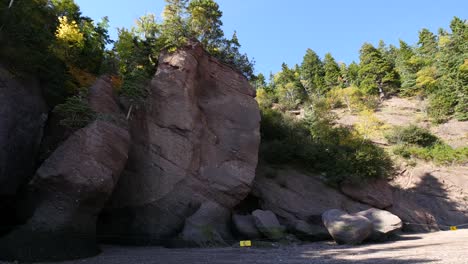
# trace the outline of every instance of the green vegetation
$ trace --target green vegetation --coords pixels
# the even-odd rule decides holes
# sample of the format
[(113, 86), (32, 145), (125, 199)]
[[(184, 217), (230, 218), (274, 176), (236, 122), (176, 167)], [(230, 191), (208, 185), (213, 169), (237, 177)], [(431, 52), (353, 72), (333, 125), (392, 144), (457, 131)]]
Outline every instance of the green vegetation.
[(267, 109), (263, 109), (261, 128), (262, 141), (260, 153), (260, 158), (271, 164), (292, 164), (316, 172), (321, 172), (325, 182), (335, 186), (343, 182), (361, 183), (371, 179), (384, 178), (390, 175), (392, 170), (392, 163), (385, 151), (359, 136), (355, 131), (345, 128), (332, 126), (332, 117), (322, 108), (323, 104), (318, 103), (307, 111), (306, 119), (301, 120), (295, 120), (276, 111)]
[(87, 103), (86, 98), (80, 95), (67, 98), (66, 102), (57, 106), (53, 111), (57, 113), (62, 117), (60, 124), (66, 127), (73, 129), (78, 129), (84, 127), (96, 118), (96, 114), (92, 110)]
[(411, 145), (399, 145), (394, 148), (393, 152), (397, 155), (399, 155), (407, 159), (414, 158), (422, 159), (427, 161), (431, 161), (437, 164), (442, 165), (463, 164), (468, 161), (468, 147), (463, 147), (455, 149), (447, 145), (442, 143), (438, 143), (430, 147), (422, 147)]
[[(85, 93), (98, 76), (105, 73), (112, 75), (112, 82), (119, 92), (130, 104), (129, 113), (134, 105), (142, 104), (148, 95), (147, 84), (154, 74), (161, 52), (174, 52), (192, 41), (199, 41), (207, 52), (246, 76), (257, 91), (257, 99), (262, 110), (262, 134), (261, 159), (273, 164), (294, 164), (323, 174), (324, 180), (334, 185), (344, 182), (360, 182), (368, 179), (386, 177), (391, 173), (391, 162), (385, 151), (371, 142), (371, 138), (387, 128), (373, 114), (379, 103), (390, 95), (417, 96), (428, 99), (427, 115), (435, 122), (443, 122), (453, 117), (468, 121), (468, 23), (456, 17), (450, 22), (450, 31), (441, 29), (436, 35), (425, 28), (420, 31), (418, 43), (413, 46), (401, 40), (398, 47), (380, 42), (377, 47), (365, 42), (360, 50), (360, 61), (349, 64), (340, 63), (328, 52), (322, 60), (311, 48), (307, 50), (300, 64), (292, 66), (283, 64), (280, 72), (270, 75), (269, 81), (261, 74), (254, 76), (253, 61), (240, 52), (240, 43), (236, 33), (226, 38), (222, 29), (222, 13), (215, 0), (166, 0), (161, 21), (153, 14), (142, 15), (131, 29), (121, 28), (112, 50), (106, 50), (106, 45), (112, 43), (108, 35), (108, 19), (97, 22), (81, 14), (80, 9), (73, 0), (31, 0), (27, 1), (14, 1), (10, 8), (8, 1), (0, 1), (0, 59), (15, 75), (30, 75), (38, 77), (49, 106), (62, 117), (61, 124), (74, 129), (82, 127), (98, 117), (89, 107)], [(407, 158), (413, 157), (445, 164), (466, 162), (467, 148), (454, 149), (446, 145), (428, 131), (417, 127), (398, 127), (385, 136), (390, 142), (397, 145), (393, 152)], [(345, 108), (351, 113), (359, 113), (360, 122), (354, 129), (336, 126), (332, 108)], [(296, 120), (288, 116), (289, 110), (305, 109), (305, 118)]]
[[(468, 44), (468, 23), (456, 17), (450, 23), (451, 32), (440, 29), (437, 36), (425, 28), (420, 31), (418, 45), (412, 46), (401, 40), (399, 47), (391, 45), (387, 46), (382, 40), (376, 48), (372, 44), (364, 43), (360, 51), (360, 63), (353, 62), (348, 67), (344, 63), (338, 64), (331, 54), (327, 53), (322, 61), (313, 50), (308, 49), (300, 66), (289, 67), (283, 63), (281, 71), (271, 76), (269, 83), (261, 87), (259, 102), (263, 106), (276, 104), (279, 109), (288, 110), (307, 106), (314, 97), (328, 97), (335, 107), (347, 107), (352, 112), (350, 94), (360, 97), (361, 102), (371, 101), (375, 103), (375, 96), (379, 95), (381, 99), (385, 99), (388, 95), (417, 96), (429, 99), (428, 115), (436, 123), (444, 122), (453, 116), (460, 120), (468, 120)], [(340, 92), (340, 89), (348, 89), (350, 86), (360, 92)], [(341, 99), (336, 100), (337, 94)], [(373, 108), (372, 103), (369, 108)]]
[(163, 21), (157, 24), (155, 15), (147, 14), (139, 18), (132, 29), (119, 29), (118, 39), (112, 50), (106, 50), (106, 45), (111, 43), (107, 32), (109, 21), (105, 16), (99, 23), (81, 14), (79, 6), (72, 0), (32, 0), (30, 1), (14, 1), (9, 8), (9, 1), (1, 1), (0, 6), (0, 60), (13, 72), (18, 75), (30, 75), (39, 77), (48, 103), (51, 108), (60, 105), (55, 111), (63, 117), (63, 124), (74, 128), (82, 126), (84, 121), (90, 118), (77, 118), (75, 111), (83, 110), (88, 101), (80, 95), (82, 91), (90, 87), (98, 75), (106, 73), (119, 76), (116, 88), (133, 104), (141, 104), (147, 95), (146, 86), (150, 79), (154, 75), (159, 56), (163, 49), (175, 50), (182, 47), (190, 40), (198, 40), (209, 53), (238, 70), (249, 78), (253, 78), (253, 64), (245, 54), (241, 54), (239, 41), (235, 33), (230, 40), (224, 37), (221, 19), (222, 14), (217, 3), (212, 0), (168, 0), (163, 13)]
[(446, 144), (439, 139), (435, 135), (431, 134), (429, 130), (418, 127), (414, 125), (410, 125), (405, 127), (396, 127), (385, 136), (390, 143), (397, 144), (393, 149), (393, 153), (407, 159), (416, 158), (434, 162), (437, 164), (446, 165), (467, 163), (468, 159), (468, 147), (457, 148), (455, 149)]
[(385, 135), (386, 139), (391, 143), (396, 144), (403, 144), (416, 145), (422, 147), (428, 147), (432, 146), (440, 141), (437, 137), (432, 134), (429, 130), (421, 128), (414, 125), (410, 125), (405, 127), (396, 127), (391, 131)]

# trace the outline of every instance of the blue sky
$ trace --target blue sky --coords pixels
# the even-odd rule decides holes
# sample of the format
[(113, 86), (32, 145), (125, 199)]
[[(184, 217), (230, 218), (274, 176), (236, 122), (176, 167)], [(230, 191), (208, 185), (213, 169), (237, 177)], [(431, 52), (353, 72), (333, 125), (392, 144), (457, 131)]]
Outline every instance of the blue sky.
[[(242, 46), (242, 51), (255, 58), (257, 74), (261, 72), (267, 75), (271, 72), (278, 72), (283, 61), (289, 65), (300, 64), (307, 48), (313, 49), (322, 59), (326, 52), (331, 52), (337, 61), (349, 63), (359, 57), (358, 51), (365, 41), (377, 45), (380, 38), (388, 44), (397, 44), (400, 38), (412, 44), (417, 42), (418, 31), (422, 28), (427, 28), (436, 33), (439, 27), (447, 28), (454, 15), (464, 19), (468, 19), (468, 0), (390, 0), (386, 1), (370, 0), (328, 0), (324, 1), (306, 0), (217, 0), (223, 13), (224, 32), (229, 37), (236, 29)], [(111, 37), (115, 40), (117, 27), (131, 27), (136, 18), (148, 12), (154, 13), (159, 18), (165, 4), (163, 0), (75, 0), (80, 6), (83, 14), (97, 20), (104, 16), (109, 16), (111, 28)]]

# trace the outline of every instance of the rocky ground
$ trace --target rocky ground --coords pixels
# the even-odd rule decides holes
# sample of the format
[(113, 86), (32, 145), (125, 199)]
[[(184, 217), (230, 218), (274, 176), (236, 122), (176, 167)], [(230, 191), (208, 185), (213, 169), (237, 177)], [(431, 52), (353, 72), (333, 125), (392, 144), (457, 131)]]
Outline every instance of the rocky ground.
[[(347, 263), (390, 264), (428, 263), (459, 264), (468, 264), (468, 230), (438, 232), (436, 233), (404, 235), (396, 241), (377, 244), (367, 244), (359, 246), (339, 246), (331, 242), (320, 242), (299, 246), (286, 246), (274, 248), (260, 248), (255, 246), (251, 248), (236, 248), (238, 247), (215, 249), (171, 249), (156, 247), (126, 247), (104, 246), (102, 255), (92, 258), (65, 262), (61, 264), (125, 264), (129, 263), (148, 264), (155, 264), (159, 263), (170, 264), (188, 263), (193, 264), (201, 264), (214, 263), (219, 264), (250, 263), (261, 264), (282, 263), (293, 264), (306, 263), (329, 264)], [(8, 264), (1, 261), (0, 264)]]

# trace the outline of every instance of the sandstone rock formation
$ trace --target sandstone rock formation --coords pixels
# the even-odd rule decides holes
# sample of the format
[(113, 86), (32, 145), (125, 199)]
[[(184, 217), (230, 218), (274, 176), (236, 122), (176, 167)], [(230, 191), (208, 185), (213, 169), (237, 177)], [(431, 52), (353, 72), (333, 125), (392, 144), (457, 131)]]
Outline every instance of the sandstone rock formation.
[[(9, 260), (32, 261), (69, 259), (92, 256), (99, 252), (96, 239), (96, 224), (98, 215), (111, 195), (114, 187), (126, 163), (130, 140), (127, 129), (108, 121), (97, 120), (76, 132), (70, 137), (43, 163), (30, 183), (30, 188), (35, 204), (34, 213), (27, 223), (0, 239), (0, 258)], [(91, 95), (90, 101), (100, 101), (105, 88), (101, 86), (102, 90)], [(112, 113), (118, 118), (119, 113)]]
[(186, 219), (184, 228), (181, 234), (181, 238), (184, 242), (185, 245), (202, 247), (219, 246), (227, 246), (233, 239), (231, 235), (229, 223), (231, 216), (231, 214), (229, 210), (211, 201), (207, 201), (199, 208), (195, 214)]
[(253, 217), (252, 215), (243, 215), (233, 214), (232, 218), (232, 222), (235, 228), (238, 232), (240, 235), (242, 239), (257, 239), (261, 238), (261, 234), (257, 228)]
[(291, 230), (294, 234), (296, 236), (300, 239), (306, 241), (322, 241), (331, 238), (330, 234), (328, 232), (324, 226), (320, 225), (313, 225), (303, 220), (297, 220), (295, 224), (292, 226)]
[(427, 231), (448, 230), (450, 226), (454, 226), (468, 223), (468, 168), (464, 166), (441, 167), (435, 168), (432, 165), (421, 163), (414, 168), (410, 168), (403, 174), (394, 179), (391, 183), (394, 187), (393, 195), (394, 203), (388, 210), (402, 219), (404, 223), (403, 230), (416, 232)]
[(373, 226), (373, 231), (368, 240), (375, 241), (383, 241), (387, 239), (401, 230), (403, 224), (400, 218), (387, 211), (372, 208), (355, 214), (359, 216), (363, 216), (367, 218), (372, 222)]
[(383, 209), (391, 207), (393, 204), (393, 197), (392, 188), (386, 179), (381, 179), (358, 185), (343, 184), (339, 187), (342, 193), (351, 198), (362, 203), (369, 205), (376, 208)]
[(372, 222), (367, 218), (363, 216), (347, 214), (346, 212), (337, 209), (333, 209), (327, 211), (323, 213), (322, 218), (325, 226), (335, 241), (339, 244), (360, 244), (372, 234), (373, 226)]
[[(293, 230), (297, 220), (302, 220), (307, 222), (318, 234), (317, 238), (308, 238), (314, 240), (321, 239), (327, 232), (322, 222), (322, 214), (326, 211), (331, 209), (338, 208), (349, 212), (354, 213), (370, 208), (369, 206), (356, 202), (342, 194), (338, 191), (326, 185), (315, 175), (306, 174), (290, 168), (272, 168), (259, 167), (253, 190), (253, 195), (260, 199), (261, 209), (266, 210), (270, 210), (276, 214), (282, 224)], [(274, 170), (274, 176), (267, 172)]]
[[(249, 194), (254, 177), (260, 140), (259, 129), (260, 113), (254, 97), (256, 93), (244, 76), (208, 55), (199, 44), (191, 43), (187, 47), (174, 53), (163, 53), (160, 58), (157, 72), (149, 87), (149, 94), (144, 107), (135, 110), (130, 121), (132, 143), (128, 163), (111, 200), (100, 219), (100, 232), (105, 236), (119, 235), (119, 242), (144, 243), (154, 243), (163, 242), (175, 236), (183, 229), (185, 220), (194, 214), (206, 202), (214, 202), (227, 209), (233, 208)], [(212, 220), (206, 219), (207, 224)]]
[(2, 223), (9, 224), (8, 221), (12, 213), (7, 209), (15, 209), (14, 197), (18, 189), (21, 184), (27, 183), (28, 179), (33, 176), (36, 166), (36, 160), (39, 146), (41, 141), (44, 125), (47, 118), (47, 106), (42, 98), (38, 81), (32, 79), (26, 80), (22, 80), (12, 75), (7, 69), (0, 65), (0, 213), (2, 216), (0, 220), (0, 234), (2, 231)]
[(272, 211), (255, 210), (252, 214), (255, 224), (257, 228), (263, 235), (272, 240), (276, 241), (284, 238), (285, 234), (285, 229), (279, 222), (275, 214)]

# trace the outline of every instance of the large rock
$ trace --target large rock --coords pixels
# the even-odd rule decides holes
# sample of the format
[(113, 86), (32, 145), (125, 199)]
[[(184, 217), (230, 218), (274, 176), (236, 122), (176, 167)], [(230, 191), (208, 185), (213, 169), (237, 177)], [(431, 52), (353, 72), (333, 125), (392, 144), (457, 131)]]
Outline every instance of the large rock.
[(462, 166), (441, 167), (435, 168), (431, 165), (420, 162), (416, 167), (410, 168), (403, 174), (395, 178), (391, 183), (394, 187), (393, 196), (394, 204), (388, 210), (403, 220), (404, 224), (403, 230), (415, 232), (447, 230), (449, 226), (461, 225), (468, 222), (468, 166)]
[(356, 215), (352, 215), (340, 210), (336, 209), (332, 209), (325, 212), (322, 216), (323, 222), (328, 231), (335, 241), (339, 244), (360, 244), (372, 234), (373, 229), (373, 225), (371, 221), (367, 218), (363, 216)]
[(307, 241), (321, 241), (329, 239), (331, 237), (328, 231), (323, 224), (321, 225), (315, 224), (309, 224), (308, 222), (301, 220), (297, 220), (294, 224), (294, 225), (290, 227), (292, 231), (299, 239)]
[(30, 185), (35, 194), (36, 206), (33, 216), (25, 225), (13, 231), (0, 240), (0, 258), (10, 260), (33, 261), (70, 259), (95, 255), (99, 252), (96, 242), (96, 226), (97, 216), (110, 196), (122, 170), (126, 162), (129, 143), (129, 136), (127, 131), (110, 123), (100, 121), (96, 121), (75, 133), (49, 157), (39, 169)]
[(253, 217), (252, 215), (243, 215), (233, 214), (232, 219), (233, 224), (237, 231), (243, 239), (257, 239), (261, 238), (261, 234), (257, 228)]
[(382, 241), (386, 239), (400, 231), (403, 225), (401, 219), (395, 215), (387, 211), (372, 208), (358, 213), (355, 215), (363, 216), (369, 219), (373, 224), (373, 231), (371, 235), (368, 239), (374, 241)]
[(201, 206), (194, 215), (186, 219), (184, 228), (181, 234), (182, 240), (189, 246), (207, 247), (218, 246), (229, 246), (228, 242), (233, 241), (228, 223), (229, 223), (231, 216), (230, 211), (215, 203), (210, 201), (208, 201)]
[(104, 235), (121, 234), (121, 239), (112, 242), (150, 243), (173, 238), (182, 230), (186, 219), (192, 215), (205, 202), (212, 201), (227, 209), (233, 208), (250, 192), (255, 173), (260, 136), (259, 131), (260, 112), (254, 97), (256, 93), (245, 77), (207, 54), (199, 44), (190, 43), (186, 48), (173, 53), (163, 53), (160, 58), (157, 72), (148, 88), (149, 92), (145, 107), (135, 107), (130, 121), (132, 142), (128, 163), (111, 200), (101, 217), (99, 230)]
[(279, 222), (275, 214), (272, 211), (255, 210), (252, 214), (256, 226), (259, 231), (268, 238), (272, 240), (279, 240), (285, 237), (285, 229)]
[(392, 188), (388, 181), (384, 179), (381, 179), (372, 181), (359, 185), (343, 184), (340, 187), (341, 191), (347, 196), (362, 203), (367, 204), (373, 207), (381, 209), (385, 209), (391, 207), (393, 204), (393, 199)]
[(33, 79), (20, 79), (13, 76), (7, 69), (0, 65), (0, 213), (2, 216), (0, 220), (0, 235), (2, 232), (2, 224), (13, 224), (8, 222), (15, 208), (14, 198), (20, 186), (25, 183), (33, 176), (37, 165), (36, 160), (43, 132), (43, 129), (47, 116), (48, 109), (41, 95), (41, 90), (38, 81)]
[[(13, 231), (0, 240), (0, 259), (27, 261), (60, 260), (87, 257), (97, 254), (99, 250), (96, 239), (96, 224), (98, 215), (111, 195), (127, 160), (130, 141), (128, 129), (113, 122), (123, 117), (119, 112), (102, 111), (112, 116), (114, 121), (106, 121), (98, 120), (77, 131), (55, 150), (51, 156), (45, 161), (37, 171), (35, 176), (29, 185), (35, 205), (33, 214), (26, 224)], [(103, 96), (107, 96), (105, 90), (109, 88), (104, 87), (91, 94), (89, 102), (100, 101)]]
[(253, 190), (253, 195), (257, 197), (263, 210), (269, 210), (275, 213), (278, 217), (281, 223), (289, 227), (294, 227), (298, 219), (299, 220), (305, 221), (316, 229), (323, 227), (321, 216), (325, 211), (336, 208), (348, 211), (352, 213), (360, 212), (369, 208), (369, 206), (356, 202), (323, 183), (317, 175), (303, 173), (293, 169), (285, 168), (267, 168), (263, 166), (259, 167)]

